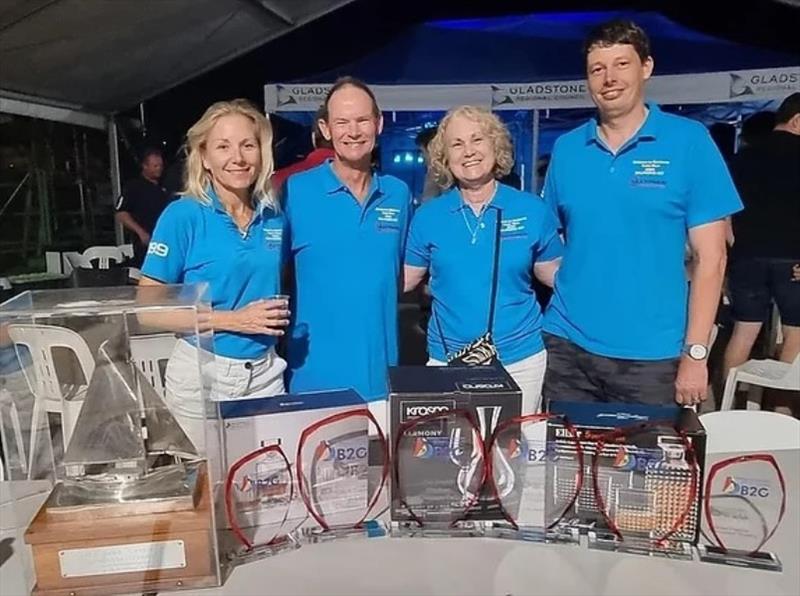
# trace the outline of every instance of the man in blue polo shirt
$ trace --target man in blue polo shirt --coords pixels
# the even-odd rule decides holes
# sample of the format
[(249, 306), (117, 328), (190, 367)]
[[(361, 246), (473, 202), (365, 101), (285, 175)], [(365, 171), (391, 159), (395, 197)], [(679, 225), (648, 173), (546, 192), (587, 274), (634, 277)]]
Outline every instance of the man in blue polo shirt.
[(397, 309), (402, 249), (409, 221), (411, 198), (407, 185), (395, 178), (372, 171), (371, 156), (383, 123), (373, 92), (363, 83), (350, 77), (338, 80), (328, 93), (324, 106), (324, 116), (319, 122), (323, 136), (332, 141), (335, 157), (317, 167), (290, 177), (285, 185), (285, 212), (289, 226), (291, 259), (294, 267), (295, 287), (292, 303), (292, 323), (287, 343), (289, 389), (293, 392), (352, 388), (369, 401), (387, 398), (387, 367), (398, 364)]
[[(617, 401), (667, 405), (673, 402), (695, 405), (706, 398), (708, 342), (720, 295), (726, 259), (726, 217), (740, 210), (742, 205), (722, 158), (702, 124), (662, 112), (657, 106), (644, 103), (645, 83), (654, 69), (648, 39), (642, 28), (629, 21), (613, 21), (596, 27), (584, 44), (589, 92), (598, 109), (596, 118), (559, 138), (555, 145), (543, 195), (556, 212), (565, 236), (565, 252), (544, 325), (549, 365), (543, 388), (545, 399)], [(688, 239), (697, 263), (687, 292), (683, 253)]]

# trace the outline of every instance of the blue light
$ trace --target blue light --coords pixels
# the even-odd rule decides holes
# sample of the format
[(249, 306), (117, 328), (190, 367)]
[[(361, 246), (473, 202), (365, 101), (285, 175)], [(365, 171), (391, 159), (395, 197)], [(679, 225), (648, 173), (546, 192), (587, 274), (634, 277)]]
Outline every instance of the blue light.
[(408, 163), (412, 163), (414, 159), (414, 157), (412, 153), (408, 152), (405, 155), (405, 162)]
[(399, 164), (401, 161), (401, 155), (399, 154), (395, 154), (393, 161), (395, 164)]
[(417, 159), (417, 163), (419, 164), (423, 164), (424, 163), (424, 159), (422, 155), (419, 155)]

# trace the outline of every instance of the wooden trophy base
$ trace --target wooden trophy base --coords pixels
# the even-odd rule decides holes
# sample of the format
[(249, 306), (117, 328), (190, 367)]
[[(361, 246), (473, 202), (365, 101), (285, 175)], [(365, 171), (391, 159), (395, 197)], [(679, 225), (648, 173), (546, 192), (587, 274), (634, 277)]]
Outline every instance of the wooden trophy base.
[(91, 506), (91, 518), (77, 508), (71, 511), (49, 507), (47, 501), (39, 510), (25, 533), (25, 541), (32, 549), (37, 582), (32, 593), (50, 596), (87, 596), (208, 587), (218, 585), (217, 561), (213, 541), (212, 511), (206, 470), (204, 464), (198, 476), (198, 495), (196, 507), (187, 504), (185, 499), (171, 508), (162, 501), (148, 511), (146, 501), (131, 504), (129, 515), (121, 515), (122, 504), (109, 504), (107, 510), (96, 505)]

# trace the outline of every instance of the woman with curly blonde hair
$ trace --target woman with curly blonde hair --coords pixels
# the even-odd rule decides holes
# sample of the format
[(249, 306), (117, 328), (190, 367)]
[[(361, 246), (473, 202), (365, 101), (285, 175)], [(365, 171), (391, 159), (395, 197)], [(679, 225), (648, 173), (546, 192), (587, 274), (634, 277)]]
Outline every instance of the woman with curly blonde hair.
[(270, 183), (273, 166), (271, 126), (264, 114), (244, 99), (213, 103), (187, 133), (187, 164), (182, 198), (170, 204), (157, 222), (142, 270), (141, 286), (208, 283), (212, 309), (209, 325), (213, 330), (213, 358), (205, 358), (200, 347), (191, 343), (191, 335), (177, 343), (166, 369), (167, 402), (194, 444), (202, 444), (204, 419), (197, 361), (204, 362), (203, 372), (212, 389), (212, 399), (229, 399), (247, 396), (266, 396), (284, 393), (283, 374), (287, 364), (275, 352), (276, 339), (284, 333), (289, 314), (287, 300), (278, 297), (284, 257), (285, 220), (274, 199)]
[(513, 148), (508, 131), (498, 117), (482, 107), (462, 106), (450, 111), (441, 122), (429, 148), (431, 173), (445, 193), (421, 206), (411, 222), (405, 257), (405, 291), (413, 289), (429, 274), (434, 310), (428, 328), (429, 365), (441, 365), (490, 330), (489, 336), (499, 359), (520, 387), (523, 394), (523, 414), (539, 410), (542, 381), (546, 365), (546, 354), (541, 335), (542, 314), (532, 288), (533, 276), (551, 286), (562, 254), (562, 244), (557, 232), (555, 217), (538, 197), (497, 182), (510, 173), (513, 163)]

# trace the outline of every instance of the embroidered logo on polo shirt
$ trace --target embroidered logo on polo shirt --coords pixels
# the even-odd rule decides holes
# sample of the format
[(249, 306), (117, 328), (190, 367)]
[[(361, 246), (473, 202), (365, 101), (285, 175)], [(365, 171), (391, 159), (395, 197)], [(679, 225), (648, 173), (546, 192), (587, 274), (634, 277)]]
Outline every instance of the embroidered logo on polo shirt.
[(505, 219), (501, 219), (501, 235), (505, 238), (519, 237), (526, 236), (526, 226), (527, 216)]
[(654, 159), (652, 160), (633, 160), (634, 170), (634, 174), (631, 180), (631, 185), (641, 187), (645, 187), (664, 188), (667, 184), (665, 177), (667, 167), (670, 163), (670, 160), (662, 160)]
[(264, 238), (266, 245), (270, 248), (274, 248), (281, 245), (283, 236), (283, 228), (265, 228), (264, 231)]
[(376, 209), (378, 216), (376, 226), (379, 230), (399, 230), (399, 221), (400, 209), (385, 207), (377, 207)]

